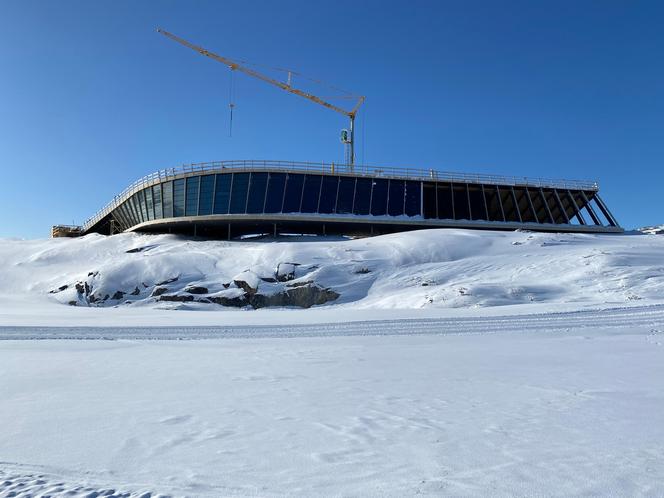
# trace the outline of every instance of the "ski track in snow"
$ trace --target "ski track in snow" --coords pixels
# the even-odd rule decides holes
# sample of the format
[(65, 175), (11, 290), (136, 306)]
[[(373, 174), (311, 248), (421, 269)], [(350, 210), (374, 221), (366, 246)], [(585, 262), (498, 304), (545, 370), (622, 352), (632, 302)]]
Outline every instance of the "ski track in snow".
[[(664, 237), (429, 230), (366, 239), (239, 243), (188, 240), (179, 237), (127, 234), (111, 237), (89, 236), (76, 240), (0, 241), (0, 482), (0, 498), (112, 497), (137, 498), (248, 496), (664, 496)], [(184, 293), (187, 285), (202, 285), (221, 293), (240, 271), (268, 277), (287, 262), (301, 262), (299, 279), (313, 279), (340, 292), (340, 299), (313, 310), (224, 311), (224, 307), (160, 303), (150, 294), (157, 283), (175, 277), (170, 290)], [(131, 305), (109, 297), (102, 309), (91, 306), (73, 284), (87, 281), (101, 296), (121, 290)]]
[(324, 325), (164, 328), (3, 328), (0, 333), (0, 391), (5, 411), (0, 411), (0, 497), (96, 497), (339, 496), (662, 496), (664, 487), (664, 305), (603, 310), (515, 316), (338, 323)]
[(507, 332), (548, 332), (571, 331), (578, 332), (586, 328), (616, 328), (625, 334), (625, 328), (638, 328), (664, 324), (664, 305), (651, 305), (570, 312), (482, 317), (356, 321), (345, 323), (330, 323), (295, 325), (263, 325), (207, 327), (203, 326), (185, 327), (28, 327), (0, 326), (0, 340), (52, 340), (56, 339), (119, 340), (191, 340), (214, 339), (277, 338), (355, 336), (481, 334)]

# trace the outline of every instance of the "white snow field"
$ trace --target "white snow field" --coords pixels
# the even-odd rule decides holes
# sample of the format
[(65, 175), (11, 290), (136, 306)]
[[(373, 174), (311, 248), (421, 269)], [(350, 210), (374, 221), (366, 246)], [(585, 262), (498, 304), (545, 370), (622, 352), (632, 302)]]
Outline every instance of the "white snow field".
[[(0, 497), (50, 497), (396, 496), (664, 496), (664, 237), (657, 235), (590, 235), (432, 230), (353, 240), (334, 239), (240, 242), (193, 241), (173, 236), (119, 235), (36, 241), (0, 240)], [(338, 297), (313, 308), (252, 308), (272, 297), (306, 285), (338, 293)], [(212, 298), (245, 296), (238, 307), (217, 305)], [(184, 301), (159, 301), (164, 294)]]

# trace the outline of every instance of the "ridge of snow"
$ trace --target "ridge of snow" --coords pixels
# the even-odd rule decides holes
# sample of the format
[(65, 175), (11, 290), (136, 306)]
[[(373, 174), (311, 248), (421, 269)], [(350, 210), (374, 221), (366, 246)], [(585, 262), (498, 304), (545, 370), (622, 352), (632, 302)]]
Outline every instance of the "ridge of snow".
[[(664, 303), (664, 239), (636, 234), (570, 234), (439, 229), (399, 233), (369, 238), (348, 240), (337, 238), (268, 239), (257, 241), (226, 241), (194, 240), (172, 235), (119, 234), (111, 237), (94, 234), (75, 239), (0, 240), (0, 325), (20, 324), (41, 325), (56, 323), (75, 324), (78, 318), (99, 320), (92, 325), (106, 325), (141, 315), (144, 324), (158, 325), (182, 318), (188, 323), (216, 323), (239, 312), (216, 304), (164, 302), (151, 294), (160, 285), (172, 293), (183, 293), (192, 286), (207, 288), (208, 293), (200, 297), (240, 295), (234, 280), (244, 280), (253, 288), (262, 288), (269, 294), (290, 286), (310, 282), (341, 294), (337, 300), (307, 311), (291, 311), (288, 319), (281, 310), (261, 310), (231, 319), (252, 320), (251, 314), (265, 319), (268, 312), (283, 319), (299, 321), (297, 313), (341, 313), (347, 319), (354, 314), (403, 311), (402, 316), (439, 316), (481, 309), (492, 314), (503, 308), (524, 313)], [(87, 306), (75, 285), (87, 283), (98, 300), (88, 312), (66, 304), (72, 301)], [(193, 311), (184, 318), (173, 310)], [(117, 291), (124, 295), (118, 299), (112, 299)]]

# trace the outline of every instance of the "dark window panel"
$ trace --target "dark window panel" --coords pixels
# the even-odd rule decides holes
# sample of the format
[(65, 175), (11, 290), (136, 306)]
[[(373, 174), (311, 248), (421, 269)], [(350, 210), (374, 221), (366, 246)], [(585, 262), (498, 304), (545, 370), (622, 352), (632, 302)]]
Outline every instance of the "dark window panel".
[(335, 176), (323, 176), (323, 180), (320, 197), (318, 212), (326, 214), (334, 213), (335, 209), (339, 178)]
[(163, 219), (162, 193), (162, 184), (157, 184), (152, 187), (153, 190), (154, 208), (155, 219)]
[(375, 216), (381, 216), (386, 214), (387, 208), (388, 181), (384, 179), (373, 179), (373, 185), (371, 201), (371, 214)]
[(302, 189), (304, 181), (304, 175), (298, 174), (288, 174), (286, 180), (286, 186), (283, 207), (283, 213), (293, 213), (300, 212), (300, 207), (302, 196)]
[(188, 177), (186, 180), (186, 207), (185, 212), (186, 216), (196, 216), (198, 213), (198, 196), (200, 184), (200, 176), (195, 176), (193, 177)]
[(534, 209), (539, 223), (549, 223), (550, 219), (542, 197), (538, 189), (530, 189), (530, 194)]
[(247, 213), (263, 213), (268, 176), (268, 174), (264, 172), (253, 172), (251, 174), (248, 199), (247, 204)]
[(357, 178), (356, 182), (354, 202), (353, 213), (360, 215), (366, 215), (370, 213), (371, 190), (372, 186), (372, 179), (368, 178)]
[(399, 216), (404, 214), (404, 180), (389, 180), (388, 212), (389, 216)]
[(201, 177), (200, 182), (200, 189), (198, 213), (200, 215), (212, 215), (214, 191), (215, 175), (206, 175)]
[(133, 207), (132, 200), (130, 197), (125, 203), (126, 207), (127, 212), (128, 211), (132, 226), (136, 224), (139, 222)]
[(423, 214), (424, 218), (429, 219), (433, 219), (437, 218), (437, 210), (436, 187), (436, 183), (431, 183), (425, 182), (423, 185), (423, 207), (424, 211)]
[(135, 224), (130, 212), (128, 203), (124, 202), (121, 206), (122, 213), (126, 223), (125, 229), (129, 228)]
[(487, 211), (485, 206), (484, 197), (482, 191), (481, 186), (473, 186), (469, 188), (469, 197), (471, 208), (471, 215), (473, 220), (487, 220)]
[(517, 201), (517, 205), (520, 213), (522, 222), (537, 222), (537, 218), (530, 206), (530, 202), (527, 195), (526, 188), (517, 188), (514, 189)]
[(421, 182), (417, 181), (405, 181), (405, 214), (408, 216), (420, 216), (421, 214)]
[(453, 188), (454, 201), (455, 215), (455, 219), (460, 220), (470, 220), (471, 218), (469, 210), (469, 201), (465, 183), (460, 185), (454, 185)]
[(213, 214), (227, 214), (229, 210), (230, 193), (232, 178), (232, 174), (216, 174), (216, 182), (214, 199)]
[(147, 211), (146, 206), (145, 200), (144, 191), (140, 190), (136, 195), (138, 196), (139, 204), (141, 211), (142, 220), (145, 221), (143, 222), (148, 221)]
[(439, 183), (437, 187), (438, 219), (448, 219), (452, 220), (455, 219), (452, 189), (451, 184)]
[(352, 213), (355, 187), (355, 177), (340, 177), (339, 181), (338, 194), (336, 206), (336, 213), (348, 214)]
[(555, 223), (559, 224), (562, 223), (566, 223), (566, 220), (560, 208), (559, 207), (556, 199), (553, 190), (547, 189), (543, 189), (544, 196), (546, 200)]
[(132, 195), (131, 199), (130, 199), (135, 212), (138, 223), (141, 223), (143, 220), (142, 214), (138, 197), (136, 193)]
[(286, 177), (286, 173), (270, 173), (269, 176), (267, 191), (265, 206), (265, 213), (278, 213), (282, 211), (282, 207)]
[(511, 222), (520, 222), (519, 214), (514, 203), (512, 192), (510, 187), (506, 187), (501, 188), (502, 203), (505, 215), (506, 221)]
[(173, 217), (173, 183), (169, 181), (162, 184), (163, 204), (164, 218), (169, 218)]
[(153, 220), (154, 218), (154, 207), (152, 195), (152, 188), (150, 187), (146, 189), (145, 188), (144, 192), (146, 199), (146, 204), (147, 214), (148, 220)]
[(504, 221), (498, 195), (497, 190), (495, 186), (485, 185), (484, 188), (485, 199), (489, 215), (489, 221)]
[(318, 209), (318, 205), (322, 178), (320, 175), (306, 175), (304, 182), (304, 187), (302, 195), (301, 212), (306, 213), (316, 213)]
[(184, 216), (185, 208), (184, 202), (185, 192), (185, 184), (184, 179), (173, 180), (173, 217), (179, 217)]
[(125, 205), (121, 204), (113, 211), (113, 218), (116, 222), (116, 226), (115, 229), (118, 230), (118, 229), (123, 230), (128, 226), (128, 221), (125, 214), (123, 209)]
[(247, 195), (249, 183), (249, 173), (233, 173), (233, 177), (231, 191), (230, 209), (229, 212), (234, 214), (238, 213), (239, 214), (246, 212)]

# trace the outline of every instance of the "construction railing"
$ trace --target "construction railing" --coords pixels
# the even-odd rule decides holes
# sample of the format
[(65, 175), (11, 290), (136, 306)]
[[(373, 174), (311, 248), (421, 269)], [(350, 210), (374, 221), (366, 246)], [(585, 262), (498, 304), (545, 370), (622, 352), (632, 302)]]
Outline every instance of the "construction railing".
[(356, 165), (352, 166), (344, 164), (284, 161), (272, 160), (233, 160), (191, 164), (160, 170), (145, 176), (134, 182), (126, 188), (102, 209), (84, 223), (83, 230), (87, 231), (136, 192), (152, 185), (174, 179), (206, 173), (216, 173), (230, 170), (237, 172), (271, 171), (362, 176), (416, 180), (515, 186), (524, 185), (535, 187), (558, 188), (576, 190), (595, 191), (599, 189), (597, 182), (591, 181), (555, 179), (448, 172), (429, 169)]

